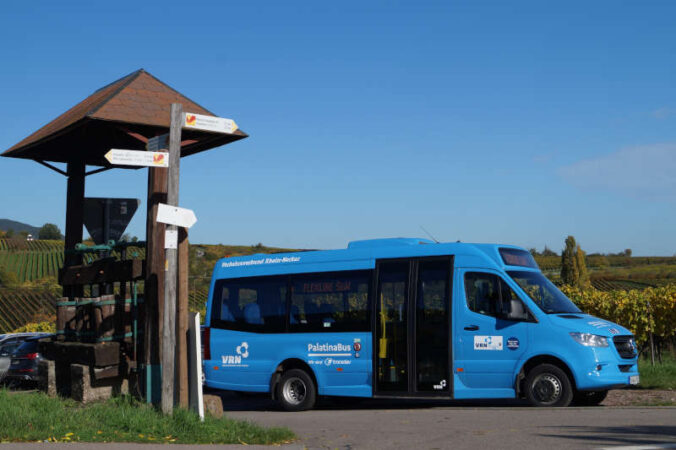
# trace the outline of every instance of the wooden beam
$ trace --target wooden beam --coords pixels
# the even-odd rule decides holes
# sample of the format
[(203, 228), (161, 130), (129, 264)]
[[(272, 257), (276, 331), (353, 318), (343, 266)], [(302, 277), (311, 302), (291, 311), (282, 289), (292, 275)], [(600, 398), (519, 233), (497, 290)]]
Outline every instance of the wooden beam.
[(104, 167), (102, 168), (96, 169), (85, 173), (85, 176), (93, 175), (99, 173), (109, 170), (113, 169), (115, 167)]
[[(68, 177), (67, 182), (66, 215), (65, 242), (64, 250), (74, 250), (76, 245), (82, 241), (83, 235), (83, 223), (85, 188), (85, 164), (83, 160), (69, 162), (67, 166), (67, 173)], [(65, 252), (63, 268), (81, 264), (82, 262), (82, 256), (78, 254), (70, 252)], [(64, 296), (81, 296), (82, 289), (77, 287), (64, 287), (63, 292)]]
[(144, 300), (144, 305), (140, 310), (140, 323), (144, 324), (144, 341), (139, 358), (145, 365), (145, 393), (147, 401), (156, 404), (160, 403), (160, 383), (161, 357), (160, 338), (162, 331), (162, 315), (164, 299), (164, 282), (165, 272), (164, 265), (165, 261), (164, 248), (165, 225), (156, 221), (158, 203), (166, 203), (167, 187), (167, 168), (148, 168), (148, 187), (146, 237), (146, 272)]
[(145, 273), (144, 266), (145, 262), (141, 260), (135, 260), (115, 261), (111, 259), (103, 259), (92, 262), (90, 265), (81, 265), (64, 268), (59, 271), (59, 283), (65, 286), (121, 282), (138, 280), (144, 277)]
[[(168, 248), (165, 241), (165, 292), (162, 340), (162, 389), (161, 408), (163, 413), (169, 415), (173, 412), (175, 392), (175, 374), (176, 326), (177, 272), (177, 248)], [(181, 131), (183, 120), (182, 104), (173, 103), (171, 107), (171, 123), (169, 137), (169, 157), (167, 199), (167, 205), (178, 206)], [(167, 234), (171, 231), (177, 232), (177, 227), (173, 225), (166, 225)]]
[(187, 409), (189, 405), (188, 362), (187, 340), (188, 326), (188, 293), (189, 250), (188, 231), (186, 228), (179, 228), (178, 259), (178, 304), (176, 350), (178, 384), (178, 404), (183, 408)]
[(72, 342), (44, 341), (41, 340), (39, 344), (39, 350), (46, 359), (54, 360), (59, 362), (68, 363), (83, 364), (88, 365), (92, 364), (97, 367), (103, 367), (117, 365), (122, 361), (119, 342), (91, 343)]
[(44, 166), (62, 175), (67, 176), (68, 176), (67, 172), (64, 171), (44, 161), (40, 160), (35, 160), (35, 161)]
[(140, 142), (147, 143), (149, 138), (148, 138), (144, 136), (139, 133), (131, 131), (126, 127), (120, 126), (118, 124), (117, 128), (128, 134), (130, 136), (140, 141)]

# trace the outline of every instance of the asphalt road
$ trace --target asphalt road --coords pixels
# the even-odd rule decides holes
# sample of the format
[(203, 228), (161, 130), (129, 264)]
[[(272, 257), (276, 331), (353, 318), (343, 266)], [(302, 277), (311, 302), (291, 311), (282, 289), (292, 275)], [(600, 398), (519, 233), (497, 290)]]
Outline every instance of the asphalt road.
[(352, 400), (325, 401), (316, 410), (297, 413), (289, 413), (276, 410), (274, 405), (265, 397), (239, 397), (233, 394), (223, 394), (224, 414), (233, 418), (250, 420), (266, 426), (288, 426), (301, 438), (301, 443), (310, 448), (345, 449), (359, 448), (376, 449), (477, 449), (486, 448), (545, 449), (595, 448), (651, 445), (655, 448), (676, 448), (676, 407), (638, 407), (534, 408), (515, 401), (501, 403), (475, 402), (422, 402), (367, 400), (356, 403)]

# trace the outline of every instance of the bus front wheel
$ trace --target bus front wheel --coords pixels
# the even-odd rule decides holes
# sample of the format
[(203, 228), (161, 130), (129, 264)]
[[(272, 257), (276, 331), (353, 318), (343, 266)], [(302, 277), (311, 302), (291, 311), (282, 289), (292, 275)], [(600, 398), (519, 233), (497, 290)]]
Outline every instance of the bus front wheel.
[(569, 405), (573, 398), (573, 391), (570, 379), (564, 371), (555, 365), (547, 364), (542, 364), (533, 368), (528, 374), (525, 381), (525, 386), (526, 396), (530, 403), (535, 406), (565, 407)]
[(277, 387), (276, 398), (282, 408), (287, 411), (301, 411), (310, 409), (314, 406), (316, 398), (316, 387), (311, 377), (304, 371), (300, 369), (292, 369), (283, 373)]

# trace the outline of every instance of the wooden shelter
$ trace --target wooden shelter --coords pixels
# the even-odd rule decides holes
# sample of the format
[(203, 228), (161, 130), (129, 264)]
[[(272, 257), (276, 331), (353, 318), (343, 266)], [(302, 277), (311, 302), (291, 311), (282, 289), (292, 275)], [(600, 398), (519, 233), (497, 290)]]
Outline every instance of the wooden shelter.
[[(115, 167), (130, 169), (128, 166), (111, 166), (103, 156), (112, 148), (143, 150), (149, 138), (169, 132), (171, 103), (181, 103), (186, 112), (215, 116), (211, 112), (194, 102), (145, 71), (140, 69), (98, 90), (61, 115), (4, 152), (1, 156), (34, 160), (68, 177), (68, 191), (66, 217), (66, 249), (71, 249), (82, 240), (82, 206), (84, 195), (85, 177)], [(239, 129), (233, 134), (222, 134), (185, 130), (181, 147), (182, 157), (224, 145), (244, 138), (248, 135)], [(47, 162), (67, 163), (66, 173)], [(102, 167), (86, 172), (86, 165)]]
[[(145, 150), (148, 139), (169, 132), (171, 104), (181, 104), (184, 111), (203, 115), (216, 116), (211, 112), (170, 87), (144, 70), (140, 69), (98, 90), (6, 151), (0, 156), (33, 160), (67, 177), (65, 245), (66, 256), (61, 279), (64, 286), (64, 296), (73, 299), (81, 295), (82, 285), (80, 275), (87, 272), (82, 264), (82, 256), (72, 250), (82, 241), (85, 177), (114, 168), (131, 168), (127, 166), (113, 166), (103, 156), (112, 148), (138, 150)], [(116, 267), (110, 270), (112, 281), (121, 282), (120, 274), (145, 279), (145, 296), (142, 317), (144, 324), (144, 349), (138, 362), (150, 372), (159, 365), (159, 339), (161, 335), (164, 264), (164, 225), (155, 221), (157, 205), (166, 200), (167, 186), (167, 169), (154, 167), (148, 169), (146, 260), (142, 267)], [(88, 373), (87, 360), (92, 373), (97, 371), (96, 359), (105, 360), (107, 368), (115, 358), (115, 350), (104, 344), (68, 342), (51, 348), (52, 354), (78, 362), (78, 372)], [(187, 129), (182, 134), (180, 149), (181, 157), (218, 147), (245, 138), (247, 134), (238, 129), (232, 135)], [(66, 164), (66, 171), (54, 166), (53, 162)], [(146, 373), (146, 377), (156, 377), (157, 373)], [(55, 375), (57, 381), (68, 374)], [(76, 280), (67, 285), (63, 280)], [(88, 171), (86, 166), (95, 166)]]

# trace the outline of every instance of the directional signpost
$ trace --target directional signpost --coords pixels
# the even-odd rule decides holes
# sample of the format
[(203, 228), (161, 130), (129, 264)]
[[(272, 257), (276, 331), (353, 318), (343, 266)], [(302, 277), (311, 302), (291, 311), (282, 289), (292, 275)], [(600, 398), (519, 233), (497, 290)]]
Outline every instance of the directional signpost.
[[(162, 345), (161, 357), (162, 369), (161, 409), (166, 415), (173, 412), (175, 380), (175, 362), (179, 364), (178, 371), (180, 383), (187, 378), (186, 342), (187, 320), (187, 228), (191, 227), (197, 220), (193, 211), (178, 207), (178, 194), (182, 128), (229, 134), (235, 133), (239, 127), (232, 119), (183, 112), (181, 104), (171, 104), (171, 122), (169, 134), (149, 139), (147, 143), (147, 152), (134, 152), (147, 155), (154, 154), (162, 154), (167, 168), (167, 203), (158, 203), (155, 221), (166, 224), (164, 249), (165, 263)], [(187, 385), (179, 384), (179, 399), (187, 395)], [(179, 314), (177, 318), (177, 296), (179, 296)], [(169, 153), (157, 152), (167, 148)], [(178, 254), (185, 258), (178, 262)], [(139, 156), (137, 161), (148, 161)], [(144, 165), (137, 162), (129, 165)], [(178, 360), (173, 359), (177, 353)]]
[(192, 210), (164, 204), (160, 203), (158, 206), (157, 216), (156, 220), (159, 222), (171, 225), (175, 225), (180, 227), (189, 228), (193, 226), (197, 222), (197, 218)]
[(168, 153), (162, 152), (154, 152), (130, 150), (118, 149), (112, 149), (103, 156), (112, 164), (117, 165), (155, 167), (169, 167), (169, 162)]
[(217, 117), (190, 113), (185, 113), (185, 118), (183, 127), (189, 129), (195, 129), (220, 133), (231, 134), (235, 132), (238, 128), (236, 123), (231, 119)]

